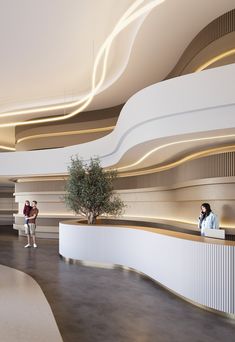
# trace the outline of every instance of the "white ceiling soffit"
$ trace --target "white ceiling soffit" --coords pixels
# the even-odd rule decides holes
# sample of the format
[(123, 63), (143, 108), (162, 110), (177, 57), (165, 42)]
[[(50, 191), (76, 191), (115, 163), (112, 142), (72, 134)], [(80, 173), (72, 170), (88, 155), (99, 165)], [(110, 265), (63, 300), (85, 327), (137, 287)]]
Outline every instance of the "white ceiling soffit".
[[(27, 0), (17, 1), (11, 0), (7, 2), (0, 0), (0, 19), (1, 61), (0, 69), (1, 77), (1, 91), (0, 96), (1, 112), (10, 110), (14, 108), (23, 108), (60, 103), (82, 96), (90, 90), (93, 65), (99, 48), (113, 29), (118, 20), (134, 1), (130, 0), (101, 0), (97, 1), (91, 0), (72, 0), (68, 2), (63, 0)], [(123, 43), (127, 48), (130, 37), (132, 35), (133, 27), (129, 27)], [(109, 69), (111, 69), (114, 61), (117, 65), (113, 50), (109, 58)], [(126, 47), (122, 52), (126, 54)]]
[[(100, 47), (112, 30), (119, 19), (128, 8), (135, 0), (71, 0), (67, 2), (63, 0), (23, 0), (19, 1), (11, 0), (6, 1), (0, 0), (0, 21), (1, 57), (0, 72), (1, 76), (0, 109), (2, 113), (10, 110), (65, 102), (78, 99), (86, 94), (90, 88), (94, 60)], [(152, 10), (151, 14), (136, 21), (121, 33), (114, 42), (109, 56), (107, 73), (105, 81), (99, 95), (94, 98), (88, 109), (98, 109), (116, 105), (125, 102), (132, 94), (148, 85), (162, 80), (174, 66), (185, 48), (199, 31), (217, 17), (230, 10), (234, 7), (234, 0), (179, 0), (175, 1), (167, 0)], [(145, 0), (143, 4), (151, 3), (151, 0)], [(15, 117), (6, 119), (15, 121)], [(27, 115), (27, 119), (34, 116)]]

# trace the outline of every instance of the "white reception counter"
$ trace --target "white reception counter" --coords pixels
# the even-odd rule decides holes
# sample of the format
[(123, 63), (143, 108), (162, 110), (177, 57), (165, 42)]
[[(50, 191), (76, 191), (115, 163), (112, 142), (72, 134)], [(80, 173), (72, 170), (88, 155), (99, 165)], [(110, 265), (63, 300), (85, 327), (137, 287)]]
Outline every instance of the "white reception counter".
[(81, 225), (76, 221), (60, 222), (59, 233), (59, 252), (61, 256), (70, 259), (110, 265), (120, 265), (132, 268), (150, 277), (177, 294), (197, 304), (229, 314), (235, 315), (235, 241), (223, 241), (153, 228), (125, 226), (97, 226)]

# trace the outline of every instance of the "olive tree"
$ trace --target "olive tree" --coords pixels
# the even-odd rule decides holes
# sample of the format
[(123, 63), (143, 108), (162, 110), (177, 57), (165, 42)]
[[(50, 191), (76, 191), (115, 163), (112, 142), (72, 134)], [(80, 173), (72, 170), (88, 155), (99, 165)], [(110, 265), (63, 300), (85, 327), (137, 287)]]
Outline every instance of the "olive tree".
[(69, 174), (66, 186), (65, 202), (68, 208), (72, 209), (78, 215), (86, 216), (88, 224), (95, 224), (97, 217), (103, 214), (117, 216), (123, 212), (124, 205), (120, 198), (113, 193), (113, 183), (117, 175), (117, 172), (112, 170), (105, 170), (101, 167), (99, 158), (91, 158), (89, 162), (86, 163), (77, 157), (71, 159), (71, 163), (68, 169)]

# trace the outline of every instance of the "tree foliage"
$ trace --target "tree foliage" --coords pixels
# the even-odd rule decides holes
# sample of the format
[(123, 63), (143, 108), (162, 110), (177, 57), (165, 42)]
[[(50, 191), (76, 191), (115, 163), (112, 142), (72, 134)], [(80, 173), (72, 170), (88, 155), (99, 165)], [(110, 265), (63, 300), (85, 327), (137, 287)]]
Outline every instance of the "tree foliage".
[(76, 157), (71, 159), (71, 165), (68, 167), (69, 175), (66, 186), (65, 204), (77, 214), (86, 216), (89, 224), (94, 224), (97, 217), (103, 214), (107, 214), (117, 216), (123, 212), (124, 205), (120, 198), (113, 194), (113, 182), (117, 175), (117, 171), (104, 171), (100, 164), (100, 160), (97, 158), (91, 158), (89, 162), (86, 163)]

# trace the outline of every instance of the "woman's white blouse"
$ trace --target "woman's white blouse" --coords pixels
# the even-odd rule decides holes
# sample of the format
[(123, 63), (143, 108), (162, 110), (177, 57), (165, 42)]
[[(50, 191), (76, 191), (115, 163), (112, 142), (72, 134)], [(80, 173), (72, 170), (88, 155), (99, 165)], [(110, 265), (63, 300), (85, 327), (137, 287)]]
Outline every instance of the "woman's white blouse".
[[(217, 216), (212, 212), (210, 212), (210, 213), (201, 223), (201, 232), (203, 235), (205, 228), (214, 229), (219, 229), (219, 224)], [(200, 229), (200, 218), (198, 225)]]

